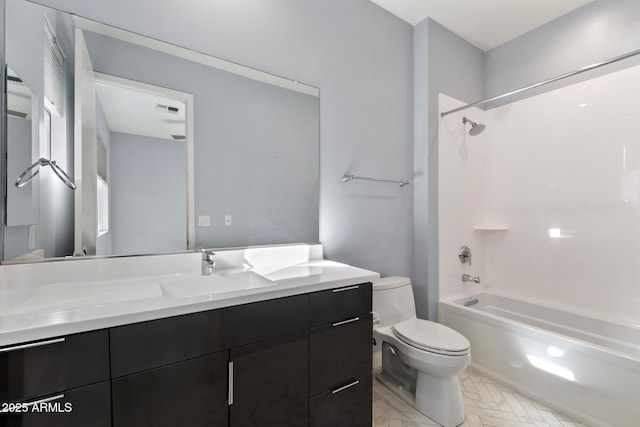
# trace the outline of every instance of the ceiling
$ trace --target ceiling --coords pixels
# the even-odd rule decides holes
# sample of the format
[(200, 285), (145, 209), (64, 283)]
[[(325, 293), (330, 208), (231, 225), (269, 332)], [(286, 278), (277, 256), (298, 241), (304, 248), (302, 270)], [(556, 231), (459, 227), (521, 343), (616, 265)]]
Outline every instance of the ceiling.
[(489, 50), (593, 1), (594, 0), (370, 0), (378, 5), (411, 24), (414, 25), (429, 17), (458, 35), (472, 44), (485, 51)]
[[(185, 136), (185, 105), (179, 101), (149, 93), (99, 82), (96, 85), (96, 92), (110, 131), (167, 139), (173, 139), (172, 135)], [(159, 106), (171, 107), (178, 110), (173, 112), (167, 108), (163, 108)]]

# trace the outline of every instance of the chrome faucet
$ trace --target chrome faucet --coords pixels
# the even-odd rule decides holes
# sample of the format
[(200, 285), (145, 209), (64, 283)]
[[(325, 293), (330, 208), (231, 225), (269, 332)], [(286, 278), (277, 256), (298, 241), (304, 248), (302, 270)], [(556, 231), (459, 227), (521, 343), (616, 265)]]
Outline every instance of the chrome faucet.
[(202, 249), (202, 255), (201, 274), (204, 276), (208, 275), (212, 275), (215, 264), (213, 257), (215, 254), (213, 251)]
[(480, 277), (478, 276), (472, 276), (467, 274), (463, 274), (462, 277), (462, 281), (465, 282), (472, 282), (478, 284), (480, 284)]

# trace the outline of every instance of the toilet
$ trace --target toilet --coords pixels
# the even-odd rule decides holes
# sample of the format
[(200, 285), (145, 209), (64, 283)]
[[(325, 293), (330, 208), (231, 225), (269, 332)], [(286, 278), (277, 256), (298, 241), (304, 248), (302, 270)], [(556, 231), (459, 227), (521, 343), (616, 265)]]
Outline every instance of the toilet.
[(463, 423), (465, 419), (463, 401), (458, 376), (471, 362), (470, 343), (465, 337), (453, 329), (437, 323), (417, 318), (414, 299), (410, 280), (404, 277), (387, 277), (373, 283), (374, 339), (377, 346), (382, 348), (382, 365), (376, 374), (376, 378), (401, 398), (425, 415), (445, 427), (454, 427)]

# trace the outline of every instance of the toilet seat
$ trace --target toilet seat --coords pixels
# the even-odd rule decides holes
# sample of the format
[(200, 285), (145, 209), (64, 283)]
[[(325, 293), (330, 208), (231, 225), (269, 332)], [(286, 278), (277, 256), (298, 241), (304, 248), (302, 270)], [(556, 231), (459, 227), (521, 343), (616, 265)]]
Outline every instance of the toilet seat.
[(396, 324), (391, 327), (393, 333), (398, 339), (411, 346), (429, 352), (442, 355), (457, 356), (463, 356), (469, 354), (470, 350), (470, 343), (465, 337), (456, 331), (443, 325), (434, 322), (413, 318)]

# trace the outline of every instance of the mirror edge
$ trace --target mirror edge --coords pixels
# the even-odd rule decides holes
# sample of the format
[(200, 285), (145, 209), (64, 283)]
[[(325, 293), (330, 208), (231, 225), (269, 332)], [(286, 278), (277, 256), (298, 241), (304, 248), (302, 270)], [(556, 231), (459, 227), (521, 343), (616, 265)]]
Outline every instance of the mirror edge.
[(6, 4), (6, 0), (0, 0), (0, 66), (2, 69), (2, 77), (0, 80), (0, 102), (2, 106), (0, 122), (0, 153), (2, 153), (2, 157), (0, 161), (0, 192), (2, 200), (2, 205), (0, 208), (0, 222), (2, 225), (0, 231), (0, 260), (4, 260), (4, 242), (6, 222), (6, 200), (7, 188), (6, 184), (7, 178), (7, 173), (6, 169), (7, 165), (7, 156), (6, 125), (7, 121), (6, 86), (5, 42), (5, 24)]

